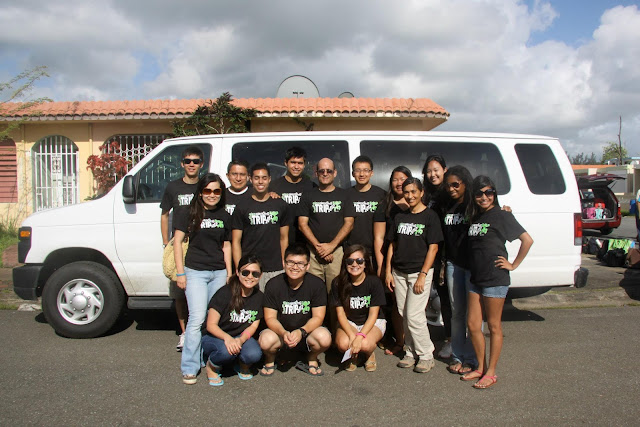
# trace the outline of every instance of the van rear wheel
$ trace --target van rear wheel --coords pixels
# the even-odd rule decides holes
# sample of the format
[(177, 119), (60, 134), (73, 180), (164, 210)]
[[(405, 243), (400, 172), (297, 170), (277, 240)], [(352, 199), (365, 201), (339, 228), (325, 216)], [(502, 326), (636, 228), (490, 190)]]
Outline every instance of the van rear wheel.
[(58, 334), (71, 338), (92, 338), (106, 333), (116, 322), (123, 310), (125, 298), (124, 291), (116, 275), (109, 269), (103, 265), (94, 262), (84, 261), (78, 261), (64, 266), (51, 275), (44, 287), (42, 297), (42, 308), (48, 322)]
[(608, 235), (612, 233), (613, 229), (609, 227), (607, 227), (599, 230), (602, 235)]

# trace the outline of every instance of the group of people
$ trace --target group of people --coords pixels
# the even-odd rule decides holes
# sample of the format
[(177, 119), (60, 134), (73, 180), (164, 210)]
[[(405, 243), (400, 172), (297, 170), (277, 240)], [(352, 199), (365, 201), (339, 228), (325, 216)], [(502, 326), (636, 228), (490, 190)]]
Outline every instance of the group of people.
[[(170, 284), (182, 333), (179, 344), (183, 383), (195, 385), (200, 368), (205, 367), (210, 386), (221, 386), (224, 382), (220, 374), (222, 367), (233, 364), (240, 380), (252, 379), (252, 366), (263, 360), (259, 374), (268, 378), (276, 372), (276, 357), (283, 349), (307, 353), (294, 367), (312, 376), (324, 375), (317, 358), (333, 344), (343, 355), (343, 369), (353, 371), (361, 363), (366, 371), (376, 371), (375, 346), (386, 347), (386, 354), (405, 354), (396, 366), (424, 374), (433, 368), (435, 347), (430, 337), (425, 312), (433, 283), (450, 307), (444, 319), (451, 346), (451, 361), (447, 369), (479, 388), (489, 388), (497, 382), (496, 368), (502, 345), (501, 315), (509, 284), (509, 272), (521, 264), (533, 242), (509, 210), (500, 209), (496, 187), (486, 175), (473, 178), (463, 165), (447, 169), (445, 160), (438, 155), (427, 158), (423, 171), (424, 183), (403, 166), (395, 167), (389, 179), (389, 192), (370, 184), (374, 166), (371, 159), (361, 155), (351, 163), (355, 186), (345, 190), (333, 185), (338, 172), (332, 159), (322, 158), (314, 167), (318, 185), (303, 174), (308, 157), (303, 149), (293, 146), (284, 155), (285, 175), (273, 181), (266, 163), (249, 164), (234, 159), (227, 168), (228, 188), (218, 174), (207, 173), (200, 177), (204, 153), (197, 147), (186, 148), (182, 155), (185, 176), (168, 184), (162, 203), (161, 227), (164, 246), (173, 240), (178, 280)], [(504, 242), (520, 239), (521, 246), (513, 262), (508, 260)], [(490, 333), (490, 348), (488, 364), (482, 327), (484, 313)], [(446, 286), (439, 286), (441, 266), (445, 267)], [(189, 243), (186, 255), (182, 252), (182, 242), (187, 238)], [(173, 209), (173, 230), (169, 226), (168, 215)], [(384, 343), (388, 319), (393, 324)]]

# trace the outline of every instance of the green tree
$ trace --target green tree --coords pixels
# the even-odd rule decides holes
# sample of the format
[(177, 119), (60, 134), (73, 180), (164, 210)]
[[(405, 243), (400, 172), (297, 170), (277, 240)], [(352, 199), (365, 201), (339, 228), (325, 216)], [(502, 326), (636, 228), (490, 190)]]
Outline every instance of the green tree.
[(602, 157), (602, 162), (600, 163), (605, 163), (609, 160), (624, 158), (628, 157), (627, 149), (617, 143), (612, 141), (606, 144), (603, 148)]
[(597, 164), (598, 162), (595, 153), (592, 152), (590, 155), (588, 155), (584, 153), (580, 153), (572, 157), (569, 157), (570, 159), (571, 164), (576, 165), (590, 165)]
[(232, 96), (229, 92), (225, 92), (214, 101), (210, 101), (198, 107), (191, 116), (186, 119), (174, 121), (172, 125), (174, 136), (186, 136), (210, 134), (235, 133), (241, 133), (250, 132), (247, 125), (251, 118), (256, 117), (257, 110), (244, 108), (235, 106), (231, 103)]
[(0, 141), (6, 139), (17, 128), (31, 117), (37, 116), (42, 113), (37, 110), (37, 106), (53, 100), (45, 97), (30, 99), (29, 95), (37, 81), (50, 76), (46, 72), (47, 66), (39, 66), (23, 72), (13, 78), (8, 82), (4, 83), (0, 83), (0, 121), (4, 117), (14, 117), (22, 113), (27, 113), (21, 119), (8, 121), (0, 126)]

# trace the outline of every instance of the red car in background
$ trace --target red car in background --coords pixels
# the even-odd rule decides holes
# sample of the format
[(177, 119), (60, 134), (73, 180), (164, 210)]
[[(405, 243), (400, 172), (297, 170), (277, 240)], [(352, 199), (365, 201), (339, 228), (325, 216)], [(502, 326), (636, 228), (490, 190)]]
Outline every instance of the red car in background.
[(625, 178), (618, 175), (610, 174), (597, 174), (577, 177), (577, 182), (581, 200), (583, 229), (593, 229), (598, 230), (604, 235), (610, 234), (616, 228), (620, 226), (622, 216), (619, 201), (611, 189), (611, 185), (617, 181)]

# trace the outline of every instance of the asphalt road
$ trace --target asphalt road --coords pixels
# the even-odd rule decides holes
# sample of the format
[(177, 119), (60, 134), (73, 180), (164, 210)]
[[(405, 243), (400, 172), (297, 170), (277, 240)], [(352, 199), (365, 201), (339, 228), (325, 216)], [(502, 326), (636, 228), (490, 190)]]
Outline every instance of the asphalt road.
[(592, 236), (610, 238), (620, 238), (631, 239), (635, 240), (637, 237), (637, 230), (635, 224), (635, 216), (627, 216), (622, 218), (621, 226), (613, 230), (611, 234), (604, 236), (597, 230), (589, 230), (587, 229), (583, 230), (583, 236)]
[(445, 370), (445, 364), (439, 361), (429, 374), (418, 374), (395, 367), (396, 358), (378, 354), (378, 372), (336, 372), (335, 362), (324, 363), (325, 377), (313, 378), (293, 369), (287, 372), (277, 372), (273, 378), (256, 377), (250, 381), (242, 381), (234, 376), (226, 377), (224, 387), (209, 387), (202, 373), (194, 387), (181, 384), (178, 353), (174, 351), (176, 336), (165, 314), (147, 312), (142, 317), (123, 322), (118, 333), (93, 340), (70, 340), (56, 336), (39, 313), (0, 311), (0, 375), (2, 379), (0, 424), (5, 425), (254, 425), (423, 425), (427, 424), (444, 425), (636, 425), (640, 416), (639, 398), (640, 378), (635, 365), (640, 349), (637, 330), (640, 319), (640, 306), (570, 310), (509, 311), (504, 325), (505, 339), (497, 385), (487, 391), (476, 390)]

